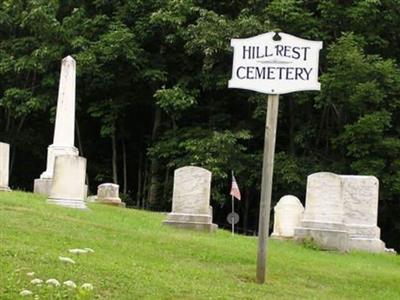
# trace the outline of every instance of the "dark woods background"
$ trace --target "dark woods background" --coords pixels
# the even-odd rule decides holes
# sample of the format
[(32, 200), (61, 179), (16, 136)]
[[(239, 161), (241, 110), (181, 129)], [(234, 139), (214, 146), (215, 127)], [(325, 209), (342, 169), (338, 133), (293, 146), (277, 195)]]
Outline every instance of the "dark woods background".
[(244, 91), (226, 89), (231, 71), (232, 52), (229, 39), (251, 36), (272, 30), (279, 30), (305, 38), (325, 42), (320, 58), (321, 92), (301, 92), (281, 96), (275, 167), (273, 204), (284, 194), (294, 194), (304, 202), (307, 174), (320, 171), (330, 171), (341, 174), (375, 175), (380, 181), (379, 224), (386, 246), (399, 248), (400, 218), (400, 72), (398, 64), (400, 57), (400, 0), (319, 1), (283, 0), (268, 1), (248, 0), (233, 1), (183, 0), (0, 0), (0, 139), (11, 144), (11, 187), (32, 190), (33, 180), (45, 170), (47, 147), (52, 141), (59, 75), (61, 59), (70, 54), (77, 60), (76, 144), (82, 156), (88, 158), (88, 176), (91, 193), (95, 193), (98, 183), (117, 182), (128, 205), (166, 211), (170, 210), (174, 169), (186, 165), (199, 165), (213, 172), (212, 201), (216, 222), (224, 226), (230, 207), (230, 170), (234, 169), (242, 194), (242, 201), (236, 204), (241, 216), (239, 227), (251, 235), (257, 226), (266, 99), (265, 95)]

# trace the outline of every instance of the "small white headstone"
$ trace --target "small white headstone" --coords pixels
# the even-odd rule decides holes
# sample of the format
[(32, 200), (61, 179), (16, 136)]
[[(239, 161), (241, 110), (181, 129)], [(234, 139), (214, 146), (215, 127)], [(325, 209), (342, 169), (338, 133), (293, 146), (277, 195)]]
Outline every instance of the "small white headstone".
[(211, 178), (211, 172), (203, 168), (191, 166), (188, 166), (175, 170), (174, 179), (172, 213), (168, 214), (167, 219), (163, 224), (173, 225), (173, 226), (207, 230), (211, 231), (215, 229), (216, 225), (212, 223), (212, 215), (210, 215), (210, 200)]
[(294, 229), (299, 226), (304, 210), (304, 208), (300, 201), (297, 197), (290, 195), (286, 195), (280, 199), (274, 208), (274, 228), (273, 232), (271, 236), (275, 238), (293, 238), (294, 234)]
[(98, 202), (106, 204), (119, 206), (122, 203), (120, 198), (119, 197), (119, 186), (118, 184), (108, 183), (104, 183), (98, 186), (96, 203), (97, 202)]
[(9, 144), (0, 142), (0, 191), (10, 191), (9, 184), (9, 158), (10, 148)]
[(48, 202), (64, 206), (83, 209), (86, 208), (84, 200), (86, 196), (85, 182), (86, 172), (86, 160), (85, 158), (73, 155), (58, 155), (55, 159), (53, 178)]

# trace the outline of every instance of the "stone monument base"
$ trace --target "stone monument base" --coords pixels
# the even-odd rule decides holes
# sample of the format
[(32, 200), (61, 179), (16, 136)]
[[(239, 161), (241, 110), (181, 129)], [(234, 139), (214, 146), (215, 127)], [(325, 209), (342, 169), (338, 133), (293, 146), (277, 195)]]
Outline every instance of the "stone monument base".
[[(52, 183), (52, 179), (44, 179), (40, 178), (34, 180), (34, 188), (33, 192), (39, 194), (46, 196), (49, 196), (50, 194), (51, 187)], [(85, 186), (85, 200), (87, 197), (88, 191), (88, 187), (86, 184)], [(1, 191), (1, 187), (0, 189)]]
[(0, 191), (7, 192), (11, 192), (11, 189), (8, 187), (0, 187)]
[(126, 203), (122, 202), (121, 199), (118, 198), (118, 200), (109, 200), (111, 199), (104, 200), (106, 199), (99, 200), (98, 198), (93, 202), (101, 204), (109, 205), (113, 206), (126, 207)]
[(380, 253), (385, 252), (385, 243), (379, 239), (380, 233), (380, 229), (376, 226), (370, 226), (354, 225), (346, 226), (345, 224), (335, 223), (324, 223), (308, 221), (302, 221), (300, 227), (295, 228), (295, 239), (298, 240), (312, 239), (317, 245), (326, 250), (334, 250), (345, 251), (356, 250)]
[(325, 250), (331, 250), (348, 251), (348, 245), (349, 237), (347, 231), (343, 230), (323, 229), (311, 228), (299, 227), (295, 228), (295, 232), (294, 236), (296, 240), (300, 240), (311, 239), (320, 247)]
[(293, 236), (284, 236), (273, 233), (272, 233), (269, 238), (271, 239), (278, 240), (292, 240), (293, 238)]
[(380, 253), (385, 252), (385, 243), (379, 239), (377, 238), (369, 239), (371, 238), (350, 238), (348, 242), (349, 251), (350, 250), (358, 250), (371, 252)]
[(328, 250), (333, 250), (346, 251), (355, 250), (366, 251), (370, 252), (381, 253), (385, 251), (385, 243), (378, 238), (374, 238), (356, 237), (349, 236), (348, 232), (344, 230), (337, 230), (319, 229), (299, 227), (295, 229), (295, 239), (298, 240), (312, 239), (319, 246), (323, 249)]
[(163, 224), (172, 226), (180, 228), (184, 228), (188, 229), (199, 230), (209, 232), (214, 232), (218, 227), (217, 225), (212, 223), (212, 217), (209, 215), (191, 214), (173, 213), (169, 213), (166, 220), (162, 222)]
[(66, 207), (82, 209), (87, 209), (87, 207), (84, 201), (80, 200), (72, 199), (62, 199), (48, 198), (47, 201), (48, 203), (53, 204), (54, 204)]
[(40, 178), (34, 180), (34, 188), (33, 192), (39, 194), (47, 196), (49, 196), (52, 182), (52, 179), (44, 179)]

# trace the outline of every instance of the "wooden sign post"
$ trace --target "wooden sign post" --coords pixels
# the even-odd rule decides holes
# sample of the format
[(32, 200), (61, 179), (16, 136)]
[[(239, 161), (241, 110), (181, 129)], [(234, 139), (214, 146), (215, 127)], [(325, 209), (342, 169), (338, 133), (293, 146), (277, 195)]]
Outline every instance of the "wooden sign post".
[(260, 200), (258, 242), (257, 265), (256, 279), (258, 283), (265, 283), (267, 247), (267, 242), (270, 217), (270, 212), (272, 189), (273, 170), (277, 124), (279, 101), (279, 95), (268, 95), (268, 104), (264, 140), (263, 162), (262, 171), (261, 196)]
[(270, 211), (272, 191), (273, 170), (278, 113), (279, 101), (279, 94), (308, 90), (320, 90), (320, 84), (318, 80), (318, 68), (319, 52), (322, 47), (322, 42), (305, 40), (283, 33), (268, 32), (257, 36), (245, 39), (231, 39), (231, 45), (234, 49), (232, 77), (229, 83), (229, 88), (237, 88), (251, 90), (268, 94), (268, 104), (265, 129), (263, 161), (259, 220), (257, 266), (256, 278), (258, 283), (264, 283), (266, 274), (267, 246), (269, 231)]

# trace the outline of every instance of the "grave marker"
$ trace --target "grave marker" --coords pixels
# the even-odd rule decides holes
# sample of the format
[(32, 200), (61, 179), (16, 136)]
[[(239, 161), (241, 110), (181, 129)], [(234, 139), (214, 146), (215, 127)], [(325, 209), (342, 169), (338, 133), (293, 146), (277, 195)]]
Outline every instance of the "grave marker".
[(167, 219), (162, 223), (169, 225), (186, 228), (197, 229), (208, 231), (214, 231), (218, 226), (212, 223), (212, 209), (210, 205), (211, 175), (212, 176), (211, 172), (203, 168), (191, 166), (187, 166), (175, 170), (174, 177), (172, 212), (167, 215)]
[(297, 197), (290, 195), (286, 195), (280, 199), (274, 208), (274, 223), (273, 232), (271, 235), (271, 237), (279, 239), (281, 238), (286, 239), (294, 237), (294, 232), (295, 228), (299, 226), (304, 210), (304, 208), (300, 201)]
[(76, 75), (76, 62), (71, 56), (67, 56), (62, 61), (60, 78), (58, 95), (54, 134), (53, 144), (48, 147), (46, 170), (41, 174), (39, 179), (35, 179), (34, 184), (34, 192), (49, 196), (52, 182), (55, 157), (59, 155), (73, 155), (78, 156), (78, 149), (74, 146), (75, 124), (75, 97)]
[(110, 205), (119, 206), (123, 206), (126, 204), (121, 201), (121, 200), (119, 196), (119, 186), (118, 184), (108, 183), (103, 183), (98, 186), (97, 193), (96, 202), (97, 202)]
[(0, 142), (0, 191), (11, 191), (9, 187), (9, 164), (10, 150), (10, 146), (9, 144)]

